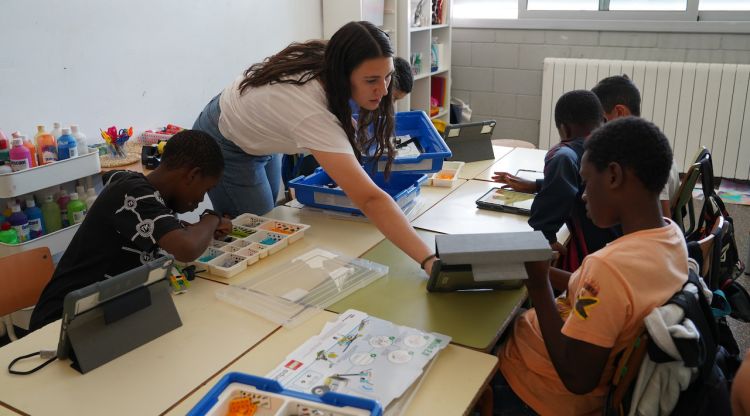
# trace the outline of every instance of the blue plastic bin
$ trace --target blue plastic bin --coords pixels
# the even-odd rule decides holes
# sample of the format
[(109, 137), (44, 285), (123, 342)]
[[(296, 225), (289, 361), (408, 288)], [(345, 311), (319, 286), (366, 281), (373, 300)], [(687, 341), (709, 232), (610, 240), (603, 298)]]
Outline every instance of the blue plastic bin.
[[(327, 185), (332, 183), (330, 176), (321, 168), (317, 168), (314, 173), (308, 176), (300, 176), (289, 181), (289, 187), (295, 190), (295, 197), (301, 203), (307, 206), (358, 214), (362, 214), (342, 190), (328, 187)], [(403, 210), (420, 194), (420, 186), (428, 177), (422, 174), (408, 174), (392, 175), (387, 182), (382, 173), (377, 173), (373, 179), (376, 184), (390, 195)]]
[[(437, 172), (441, 170), (445, 159), (450, 158), (452, 154), (449, 148), (427, 115), (422, 111), (411, 111), (407, 112), (400, 112), (395, 114), (395, 136), (408, 135), (416, 139), (424, 152), (417, 156), (397, 158), (392, 162), (391, 172), (398, 175), (402, 173), (409, 174)], [(384, 172), (387, 156), (383, 154), (378, 162), (377, 172)], [(371, 170), (373, 161), (367, 164), (366, 169)]]
[[(353, 414), (346, 411), (346, 407), (365, 410), (372, 416), (382, 416), (382, 408), (377, 401), (333, 392), (328, 392), (321, 396), (284, 389), (277, 381), (257, 376), (236, 372), (231, 372), (222, 377), (219, 381), (189, 412), (187, 416), (201, 416), (209, 414), (219, 414), (223, 416), (226, 412), (220, 413), (223, 403), (232, 399), (231, 392), (222, 395), (232, 383), (238, 383), (256, 388), (242, 389), (250, 393), (250, 398), (259, 401), (257, 415), (280, 415), (297, 414), (289, 411), (288, 407), (299, 405), (315, 408), (316, 404), (336, 407), (340, 410), (334, 410), (337, 414), (344, 415)], [(332, 410), (321, 407), (323, 414), (330, 414)], [(216, 404), (220, 407), (212, 410)], [(287, 411), (283, 411), (286, 405)]]

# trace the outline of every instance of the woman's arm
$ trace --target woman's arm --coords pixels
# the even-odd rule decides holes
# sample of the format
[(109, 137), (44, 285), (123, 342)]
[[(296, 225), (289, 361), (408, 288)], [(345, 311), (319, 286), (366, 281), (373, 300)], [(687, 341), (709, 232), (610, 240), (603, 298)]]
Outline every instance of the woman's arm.
[[(384, 235), (388, 239), (418, 263), (434, 252), (416, 233), (402, 211), (391, 197), (376, 185), (359, 164), (356, 158), (350, 154), (337, 153), (311, 150), (312, 154), (325, 171), (346, 194), (351, 200), (372, 222)], [(427, 262), (425, 269), (429, 274), (434, 259)]]

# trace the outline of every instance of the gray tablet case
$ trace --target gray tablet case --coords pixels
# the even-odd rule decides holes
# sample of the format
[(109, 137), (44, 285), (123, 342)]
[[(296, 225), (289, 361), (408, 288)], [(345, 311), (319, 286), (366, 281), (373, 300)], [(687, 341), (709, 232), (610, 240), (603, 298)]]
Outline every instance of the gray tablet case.
[[(66, 304), (57, 355), (61, 359), (70, 357), (73, 362), (71, 366), (84, 374), (182, 325), (179, 315), (174, 304), (167, 276), (172, 267), (172, 257), (168, 256), (160, 258), (107, 280), (96, 283), (68, 294), (65, 299)], [(89, 296), (98, 294), (99, 299), (106, 300), (91, 309), (76, 315), (73, 309), (77, 301)], [(151, 273), (157, 273), (158, 279), (146, 286)]]
[(447, 291), (473, 289), (490, 289), (518, 287), (521, 281), (527, 277), (524, 266), (524, 262), (547, 260), (552, 259), (552, 250), (541, 232), (530, 231), (526, 232), (480, 234), (440, 235), (435, 236), (436, 252), (441, 260), (434, 265), (427, 288), (431, 291)]
[(491, 140), (496, 123), (495, 119), (480, 122), (450, 125), (447, 126), (445, 131), (444, 140), (452, 152), (452, 156), (449, 160), (468, 162), (484, 160), (494, 159), (494, 153)]

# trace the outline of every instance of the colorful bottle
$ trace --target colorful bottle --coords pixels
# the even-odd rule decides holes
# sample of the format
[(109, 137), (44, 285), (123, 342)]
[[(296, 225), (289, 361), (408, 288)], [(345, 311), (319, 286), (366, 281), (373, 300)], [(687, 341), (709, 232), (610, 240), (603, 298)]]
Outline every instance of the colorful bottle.
[(97, 195), (94, 188), (88, 188), (86, 194), (87, 196), (85, 201), (88, 208), (89, 210), (92, 207), (97, 197)]
[(62, 128), (62, 134), (57, 140), (58, 160), (62, 161), (63, 160), (76, 157), (78, 153), (77, 152), (77, 144), (74, 137), (70, 133), (70, 128)]
[(29, 150), (24, 146), (21, 138), (14, 138), (12, 142), (13, 146), (10, 151), (10, 165), (14, 172), (23, 170), (28, 169), (32, 166), (31, 160), (31, 156)]
[(12, 209), (12, 213), (8, 220), (12, 227), (16, 232), (21, 243), (28, 241), (30, 236), (29, 222), (25, 214), (21, 210), (20, 205), (14, 204)]
[(77, 192), (70, 193), (70, 200), (67, 206), (67, 212), (69, 224), (72, 225), (82, 223), (87, 212), (86, 205), (83, 201), (80, 200)]
[(38, 145), (38, 140), (39, 136), (46, 134), (48, 134), (45, 130), (45, 126), (43, 125), (37, 125), (36, 128), (37, 128), (37, 132), (34, 137), (34, 144), (37, 145)]
[(27, 148), (29, 150), (31, 163), (33, 165), (30, 167), (34, 167), (38, 166), (37, 159), (37, 154), (35, 145), (25, 136), (22, 135), (21, 138), (23, 142), (23, 146)]
[[(80, 131), (78, 125), (71, 125), (70, 127), (72, 136), (75, 138), (77, 145), (77, 153), (80, 157), (88, 153), (87, 139), (84, 133)], [(81, 198), (83, 195), (81, 192)]]
[(37, 144), (38, 159), (39, 165), (43, 165), (48, 164), (54, 162), (58, 160), (57, 153), (57, 143), (53, 135), (49, 133), (43, 133), (36, 136)]
[(53, 130), (49, 133), (54, 137), (56, 141), (62, 134), (61, 123), (57, 122), (53, 122)]
[(16, 232), (12, 227), (9, 222), (3, 222), (0, 226), (0, 243), (11, 244), (19, 244), (18, 236)]
[(37, 238), (45, 234), (44, 230), (43, 221), (43, 215), (41, 209), (35, 205), (35, 202), (33, 198), (26, 199), (26, 208), (24, 211), (29, 223), (30, 235), (30, 239)]
[(9, 163), (10, 142), (3, 132), (0, 129), (0, 162), (5, 163)]
[(53, 195), (47, 195), (44, 202), (41, 206), (41, 210), (42, 212), (44, 229), (46, 233), (50, 233), (62, 229), (62, 219), (60, 207), (53, 199)]
[(62, 227), (66, 227), (70, 225), (68, 219), (67, 208), (69, 201), (70, 203), (70, 198), (67, 193), (63, 188), (60, 192), (60, 195), (56, 201), (58, 205), (60, 210)]

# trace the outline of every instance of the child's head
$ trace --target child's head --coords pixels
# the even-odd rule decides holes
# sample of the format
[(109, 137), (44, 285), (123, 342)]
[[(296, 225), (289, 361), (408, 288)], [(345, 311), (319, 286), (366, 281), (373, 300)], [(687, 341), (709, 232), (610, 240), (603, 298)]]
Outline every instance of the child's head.
[(404, 59), (400, 57), (394, 57), (394, 69), (393, 80), (394, 84), (393, 89), (393, 97), (394, 101), (402, 99), (412, 91), (414, 80), (410, 64)]
[(638, 89), (628, 76), (624, 74), (609, 77), (602, 79), (592, 90), (599, 99), (604, 110), (604, 115), (608, 121), (627, 116), (640, 116), (641, 97)]
[(586, 186), (583, 198), (586, 203), (588, 213), (595, 225), (603, 228), (618, 224), (625, 210), (652, 202), (658, 206), (659, 194), (667, 181), (672, 161), (672, 152), (669, 142), (656, 125), (639, 117), (625, 117), (605, 124), (594, 132), (586, 142), (580, 172)]
[(164, 149), (160, 164), (157, 169), (160, 173), (169, 175), (172, 180), (169, 184), (170, 189), (165, 193), (169, 196), (166, 201), (168, 207), (180, 213), (194, 210), (203, 199), (205, 194), (217, 184), (223, 172), (224, 162), (221, 150), (215, 140), (206, 133), (196, 130), (183, 130), (173, 136), (168, 141)]
[(595, 94), (587, 90), (575, 90), (563, 94), (556, 103), (554, 117), (555, 115), (555, 123), (562, 140), (588, 136), (593, 130), (600, 126), (604, 118), (601, 105)]

